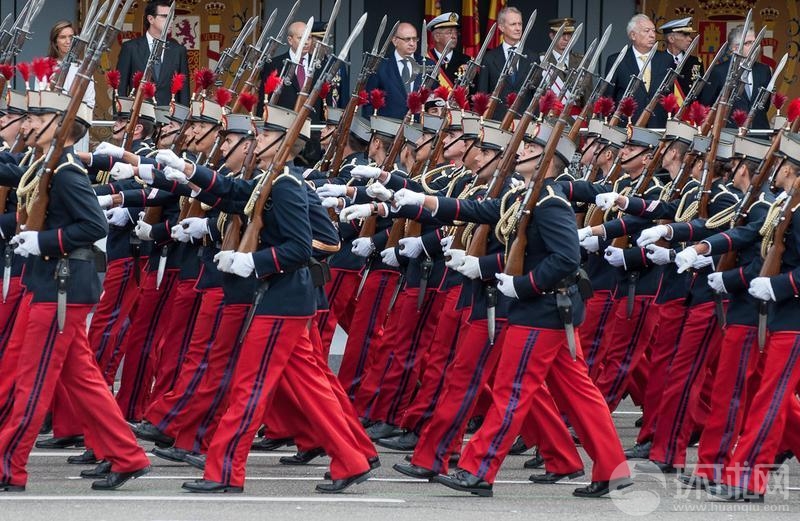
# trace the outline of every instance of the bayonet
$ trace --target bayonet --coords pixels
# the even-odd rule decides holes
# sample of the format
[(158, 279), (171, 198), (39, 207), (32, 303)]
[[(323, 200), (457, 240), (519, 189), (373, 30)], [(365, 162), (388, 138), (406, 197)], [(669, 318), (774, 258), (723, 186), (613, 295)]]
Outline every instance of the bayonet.
[(517, 44), (517, 50), (520, 54), (520, 56), (524, 56), (521, 54), (523, 50), (524, 52), (525, 45), (528, 37), (537, 18), (538, 10), (535, 9), (532, 13), (527, 23), (520, 40)]
[(380, 41), (382, 37), (386, 27), (387, 19), (387, 15), (384, 15), (382, 18), (376, 35), (371, 52), (371, 54), (376, 55), (378, 51), (380, 45)]
[(260, 62), (264, 52), (266, 52), (266, 44), (269, 37), (268, 32), (274, 22), (277, 12), (277, 7), (271, 13), (267, 21), (264, 25), (259, 38), (255, 45), (248, 45), (240, 65), (237, 69), (231, 84), (230, 89), (235, 92), (238, 92), (239, 83), (245, 72), (252, 70)]
[[(601, 55), (605, 48), (608, 42), (614, 24), (609, 24), (609, 25), (604, 32), (601, 38), (597, 48), (588, 67), (587, 68), (588, 72), (593, 74), (596, 68)], [(624, 56), (624, 52), (620, 55)]]
[(493, 38), (496, 31), (496, 22), (490, 28), (488, 33), (485, 38), (479, 51), (475, 58), (470, 60), (467, 64), (464, 72), (456, 85), (465, 87), (471, 84), (479, 70), (480, 70), (483, 59), (488, 48), (488, 45)]
[(427, 31), (427, 21), (423, 20), (421, 36), (421, 45), (420, 49), (421, 63), (423, 74), (424, 75), (426, 71), (426, 56), (428, 52)]

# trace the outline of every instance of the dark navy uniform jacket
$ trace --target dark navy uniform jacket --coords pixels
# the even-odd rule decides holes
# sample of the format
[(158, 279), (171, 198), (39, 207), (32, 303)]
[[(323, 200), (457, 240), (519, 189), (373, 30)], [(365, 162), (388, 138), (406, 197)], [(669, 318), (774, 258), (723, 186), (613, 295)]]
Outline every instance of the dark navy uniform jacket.
[(800, 270), (800, 207), (796, 207), (791, 210), (793, 215), (791, 225), (785, 236), (785, 252), (782, 258), (781, 269), (781, 274), (770, 279), (777, 301), (770, 303), (768, 319), (768, 330), (773, 331), (800, 331)]
[[(10, 239), (17, 233), (17, 218), (16, 214), (17, 206), (16, 188), (28, 164), (33, 161), (32, 148), (25, 152), (17, 154), (5, 152), (0, 153), (0, 185), (12, 188), (7, 195), (6, 204), (6, 211), (0, 218), (0, 254), (4, 253)], [(17, 255), (12, 255), (11, 277), (19, 277), (22, 273), (25, 263), (25, 259)], [(0, 266), (5, 267), (4, 261), (0, 261)]]

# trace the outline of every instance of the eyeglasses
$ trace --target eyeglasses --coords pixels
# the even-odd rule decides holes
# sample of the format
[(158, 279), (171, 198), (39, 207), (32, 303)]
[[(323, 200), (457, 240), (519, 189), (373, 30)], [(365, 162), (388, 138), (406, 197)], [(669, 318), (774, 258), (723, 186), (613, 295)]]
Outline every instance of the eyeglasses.
[(403, 37), (395, 36), (395, 38), (407, 43), (416, 42), (420, 41), (418, 37)]
[(161, 14), (155, 14), (154, 17), (158, 18), (162, 18), (166, 19), (169, 15), (168, 13), (165, 13)]

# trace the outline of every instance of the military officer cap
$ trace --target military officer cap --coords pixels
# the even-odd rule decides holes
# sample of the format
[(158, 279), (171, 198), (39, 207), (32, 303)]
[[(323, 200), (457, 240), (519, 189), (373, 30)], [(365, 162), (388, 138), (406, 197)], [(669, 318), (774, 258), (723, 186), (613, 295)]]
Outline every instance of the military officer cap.
[(658, 144), (662, 134), (653, 131), (644, 127), (628, 126), (626, 129), (627, 138), (624, 144), (649, 148), (655, 148)]
[(724, 161), (729, 161), (735, 157), (734, 152), (734, 141), (721, 138), (721, 139), (718, 145), (717, 154), (717, 160)]
[(164, 125), (169, 123), (170, 119), (169, 119), (171, 108), (167, 104), (162, 106), (155, 106), (155, 120), (156, 124), (160, 125)]
[(214, 124), (219, 124), (223, 116), (228, 113), (228, 108), (220, 105), (215, 101), (209, 98), (205, 98), (200, 100), (191, 101), (191, 111), (188, 119), (193, 122), (202, 122)]
[[(115, 119), (128, 119), (131, 117), (131, 113), (134, 101), (133, 97), (117, 97), (115, 106), (114, 115)], [(151, 102), (143, 101), (141, 105), (138, 118), (144, 120), (154, 122), (156, 121), (155, 108)]]
[[(533, 122), (526, 130), (524, 139), (529, 142), (535, 143), (542, 146), (546, 146), (554, 131), (554, 126), (548, 121)], [(575, 144), (570, 140), (566, 134), (562, 133), (556, 147), (556, 153), (563, 161), (568, 162), (570, 161), (575, 152)]]
[(680, 19), (672, 20), (659, 27), (659, 30), (665, 35), (673, 32), (677, 32), (690, 34), (696, 32), (692, 27), (692, 18), (690, 17)]
[(448, 12), (440, 15), (434, 18), (429, 22), (427, 26), (428, 30), (433, 31), (437, 29), (448, 28), (459, 28), (459, 15), (453, 12)]
[[(69, 95), (58, 92), (43, 90), (45, 91), (28, 91), (28, 112), (32, 114), (65, 114), (71, 99)], [(86, 103), (81, 102), (75, 121), (89, 128), (92, 122), (92, 110)]]
[(759, 140), (744, 136), (736, 136), (734, 139), (734, 155), (755, 161), (759, 161), (764, 158), (769, 148), (769, 144), (763, 140)]
[(369, 122), (360, 116), (354, 116), (350, 129), (350, 133), (359, 141), (364, 144), (368, 144), (371, 139), (371, 128)]
[(331, 125), (338, 125), (341, 119), (343, 113), (343, 109), (336, 107), (328, 107), (326, 111), (326, 124)]
[(25, 93), (16, 91), (9, 89), (6, 95), (6, 110), (8, 114), (17, 115), (23, 115), (27, 112), (28, 102)]
[(778, 154), (782, 157), (784, 157), (789, 160), (795, 165), (800, 166), (800, 134), (785, 132), (780, 143)]
[[(262, 126), (264, 130), (272, 130), (284, 132), (291, 128), (297, 118), (298, 114), (290, 109), (270, 104), (266, 104), (264, 108), (265, 120), (258, 120)], [(307, 117), (299, 134), (299, 138), (309, 141), (311, 132), (310, 120)]]
[(168, 116), (167, 115), (168, 119), (177, 123), (182, 124), (186, 121), (190, 114), (190, 110), (188, 106), (176, 103), (170, 103), (170, 112)]
[(676, 140), (686, 144), (691, 144), (695, 135), (697, 134), (697, 130), (692, 126), (687, 123), (674, 119), (669, 119), (666, 124), (666, 128), (662, 140)]
[(432, 115), (426, 115), (423, 120), (423, 132), (430, 134), (436, 134), (443, 125), (445, 129), (449, 126), (447, 120), (446, 122), (444, 117)]
[(784, 115), (780, 114), (776, 114), (773, 118), (772, 123), (772, 129), (777, 131), (786, 126), (789, 119)]
[(483, 130), (478, 142), (478, 147), (490, 150), (503, 150), (509, 143), (514, 133), (492, 126), (484, 126)]
[(322, 39), (324, 36), (327, 29), (328, 23), (327, 21), (315, 21), (312, 26), (312, 29), (310, 35), (314, 37)]
[(586, 134), (585, 134), (587, 138), (595, 137), (596, 138), (601, 138), (604, 126), (604, 121), (600, 118), (591, 118), (588, 123)]
[(468, 113), (463, 116), (462, 121), (463, 132), (462, 137), (464, 139), (479, 139), (481, 135), (483, 127), (488, 127), (499, 128), (501, 123), (493, 120), (482, 120), (480, 116)]
[(557, 32), (563, 23), (564, 25), (564, 34), (570, 34), (575, 32), (576, 26), (576, 20), (572, 18), (568, 17), (560, 18), (553, 19), (548, 21), (548, 25), (551, 32)]
[(449, 130), (463, 130), (462, 118), (463, 120), (463, 113), (459, 110), (453, 110), (448, 113), (450, 119), (449, 124)]
[(378, 135), (389, 138), (394, 138), (400, 130), (403, 121), (397, 119), (380, 116), (372, 116), (369, 121), (372, 132)]
[(602, 140), (615, 148), (620, 149), (625, 145), (627, 138), (627, 134), (623, 128), (604, 124), (601, 136)]
[(407, 143), (415, 147), (417, 142), (422, 137), (423, 133), (421, 125), (414, 123), (403, 123), (404, 137)]
[(248, 114), (230, 114), (222, 117), (222, 131), (229, 134), (237, 134), (254, 136), (257, 132), (253, 122), (253, 118)]

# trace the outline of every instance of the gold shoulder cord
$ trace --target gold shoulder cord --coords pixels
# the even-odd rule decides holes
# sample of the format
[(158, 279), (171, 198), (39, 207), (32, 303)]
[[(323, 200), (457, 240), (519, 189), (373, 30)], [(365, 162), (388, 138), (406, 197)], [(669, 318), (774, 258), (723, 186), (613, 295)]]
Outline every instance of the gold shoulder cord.
[(495, 235), (502, 244), (507, 245), (511, 236), (516, 226), (517, 222), (516, 216), (521, 204), (521, 200), (517, 195), (526, 189), (524, 185), (506, 192), (501, 199), (500, 217), (495, 227)]
[(778, 199), (772, 203), (762, 226), (759, 231), (760, 235), (763, 237), (761, 249), (761, 254), (762, 258), (766, 258), (768, 250), (773, 241), (775, 229), (779, 222), (784, 199)]
[(30, 212), (34, 200), (35, 200), (38, 193), (38, 178), (36, 175), (39, 165), (43, 162), (44, 158), (43, 156), (32, 163), (25, 172), (20, 179), (16, 193), (20, 204), (25, 204), (26, 211)]
[[(699, 203), (694, 195), (695, 189), (693, 188), (682, 195), (675, 215), (675, 222), (687, 222), (693, 219), (697, 215), (699, 207)], [(687, 201), (691, 200), (691, 202)]]
[[(453, 226), (454, 226), (453, 230), (456, 231), (458, 226), (464, 226), (464, 228), (461, 239), (465, 249), (467, 249), (471, 240), (472, 234), (477, 224), (460, 221), (454, 221)], [(467, 199), (483, 190), (487, 188), (487, 184), (469, 186), (456, 198), (461, 199)]]

